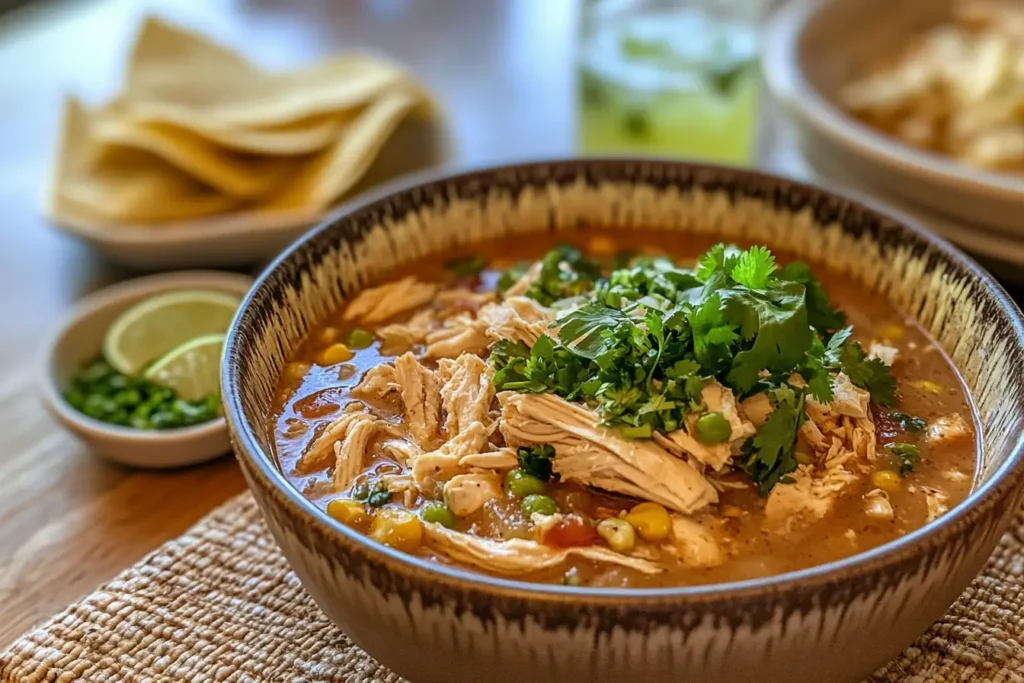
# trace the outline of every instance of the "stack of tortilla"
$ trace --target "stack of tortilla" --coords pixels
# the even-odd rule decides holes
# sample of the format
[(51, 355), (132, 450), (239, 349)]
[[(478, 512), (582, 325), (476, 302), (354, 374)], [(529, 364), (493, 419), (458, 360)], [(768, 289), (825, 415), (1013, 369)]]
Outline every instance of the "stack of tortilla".
[(266, 213), (316, 218), (346, 194), (369, 168), (383, 145), (407, 116), (432, 117), (433, 104), (422, 88), (399, 66), (363, 55), (345, 55), (290, 72), (274, 73), (261, 70), (239, 55), (196, 34), (155, 19), (146, 20), (132, 50), (122, 91), (111, 102), (91, 110), (72, 97), (66, 100), (54, 176), (46, 200), (46, 210), (55, 221), (73, 224), (150, 224), (187, 220), (229, 212)]

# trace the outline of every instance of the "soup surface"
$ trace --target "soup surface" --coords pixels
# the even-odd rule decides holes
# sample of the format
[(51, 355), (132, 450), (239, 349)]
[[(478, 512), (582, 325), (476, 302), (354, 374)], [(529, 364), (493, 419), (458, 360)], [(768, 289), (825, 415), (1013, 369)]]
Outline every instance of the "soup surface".
[(801, 569), (865, 551), (924, 525), (966, 497), (972, 486), (978, 451), (978, 426), (968, 393), (949, 359), (918, 325), (872, 293), (838, 274), (773, 255), (763, 247), (741, 249), (695, 242), (666, 259), (655, 246), (665, 236), (653, 233), (610, 234), (583, 231), (560, 236), (567, 244), (545, 242), (546, 237), (487, 243), (451, 262), (419, 262), (359, 294), (309, 335), (282, 373), (268, 424), (282, 469), (298, 490), (333, 517), (383, 543), (443, 563), (530, 581), (613, 587), (673, 586), (741, 580)]

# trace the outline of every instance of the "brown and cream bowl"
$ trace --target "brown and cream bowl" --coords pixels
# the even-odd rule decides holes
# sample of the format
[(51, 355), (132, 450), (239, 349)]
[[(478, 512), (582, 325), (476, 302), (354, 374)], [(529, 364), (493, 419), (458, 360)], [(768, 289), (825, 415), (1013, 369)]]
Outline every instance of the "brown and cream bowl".
[[(227, 340), (222, 375), (226, 412), (237, 457), (270, 530), (299, 579), (317, 604), (354, 642), (398, 674), (412, 681), (685, 681), (692, 683), (859, 681), (902, 651), (947, 610), (985, 563), (1024, 498), (1024, 326), (1020, 311), (991, 277), (953, 247), (912, 224), (816, 188), (754, 172), (664, 161), (628, 160), (575, 160), (515, 165), (416, 180), (355, 203), (291, 247), (264, 273), (245, 301)], [(395, 551), (334, 521), (290, 483), (277, 458), (268, 419), (275, 403), (279, 376), (310, 330), (364, 287), (425, 257), (447, 258), (487, 239), (550, 240), (569, 230), (646, 231), (668, 247), (692, 240), (763, 244), (814, 263), (892, 303), (903, 314), (915, 318), (956, 364), (976, 403), (982, 455), (974, 488), (965, 501), (925, 526), (861, 554), (808, 569), (758, 579), (671, 588), (604, 588), (539, 584), (492, 577)]]

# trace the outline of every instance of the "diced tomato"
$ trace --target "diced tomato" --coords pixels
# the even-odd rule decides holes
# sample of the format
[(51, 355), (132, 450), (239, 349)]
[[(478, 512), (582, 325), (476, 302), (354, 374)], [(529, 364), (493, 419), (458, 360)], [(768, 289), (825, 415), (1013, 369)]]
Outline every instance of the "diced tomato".
[(599, 542), (599, 536), (595, 528), (582, 518), (576, 515), (569, 515), (555, 523), (552, 527), (546, 530), (541, 540), (545, 545), (562, 548), (594, 545)]

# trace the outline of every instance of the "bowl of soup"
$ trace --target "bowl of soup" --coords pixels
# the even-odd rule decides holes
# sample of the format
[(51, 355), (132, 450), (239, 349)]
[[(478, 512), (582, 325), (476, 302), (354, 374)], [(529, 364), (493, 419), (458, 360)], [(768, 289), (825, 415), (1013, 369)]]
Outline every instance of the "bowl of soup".
[(986, 560), (1021, 501), (1024, 333), (1020, 312), (994, 280), (950, 245), (905, 221), (819, 189), (755, 172), (665, 161), (578, 160), (517, 165), (415, 180), (355, 204), (289, 249), (265, 272), (246, 300), (227, 340), (222, 380), (236, 454), (269, 527), (304, 587), (327, 615), (372, 656), (410, 680), (518, 680), (859, 681), (904, 649), (956, 599)]

